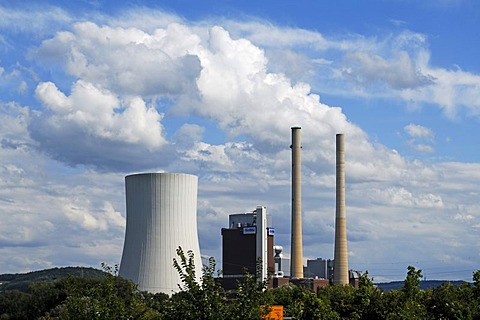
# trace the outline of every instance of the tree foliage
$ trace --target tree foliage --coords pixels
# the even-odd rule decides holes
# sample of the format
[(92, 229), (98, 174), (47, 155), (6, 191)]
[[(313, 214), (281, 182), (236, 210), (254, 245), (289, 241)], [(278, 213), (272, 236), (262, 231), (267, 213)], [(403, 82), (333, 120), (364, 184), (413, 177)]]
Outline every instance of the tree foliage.
[(184, 253), (182, 248), (177, 249), (178, 258), (172, 264), (178, 272), (182, 281), (178, 292), (170, 296), (162, 293), (153, 294), (139, 291), (133, 283), (117, 276), (118, 268), (103, 265), (106, 276), (99, 278), (83, 278), (71, 276), (53, 281), (43, 281), (32, 283), (26, 292), (11, 290), (0, 293), (0, 319), (165, 319), (263, 319), (272, 305), (283, 305), (284, 314), (295, 319), (366, 319), (370, 320), (391, 319), (465, 319), (469, 320), (480, 319), (480, 270), (473, 273), (473, 284), (454, 285), (445, 283), (433, 289), (421, 290), (419, 285), (422, 277), (421, 271), (409, 265), (402, 289), (383, 292), (376, 287), (367, 272), (361, 275), (358, 288), (340, 285), (336, 285), (320, 288), (316, 293), (304, 287), (289, 285), (273, 289), (267, 289), (268, 279), (258, 279), (259, 275), (246, 274), (235, 290), (226, 292), (215, 278), (215, 262), (212, 258), (199, 276), (195, 272), (193, 252)]

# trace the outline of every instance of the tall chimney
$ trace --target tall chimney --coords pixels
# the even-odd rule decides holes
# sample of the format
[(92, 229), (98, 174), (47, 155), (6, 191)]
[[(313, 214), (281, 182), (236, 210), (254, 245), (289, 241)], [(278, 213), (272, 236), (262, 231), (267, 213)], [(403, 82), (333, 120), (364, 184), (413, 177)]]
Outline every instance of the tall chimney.
[(303, 260), (302, 237), (302, 215), (301, 182), (301, 127), (292, 127), (292, 143), (291, 147), (292, 151), (292, 209), (291, 254), (290, 278), (303, 278)]
[(336, 137), (336, 209), (335, 232), (334, 264), (334, 278), (333, 280), (334, 284), (349, 285), (348, 266), (347, 243), (346, 221), (345, 198), (345, 159), (344, 138), (344, 134), (337, 134)]

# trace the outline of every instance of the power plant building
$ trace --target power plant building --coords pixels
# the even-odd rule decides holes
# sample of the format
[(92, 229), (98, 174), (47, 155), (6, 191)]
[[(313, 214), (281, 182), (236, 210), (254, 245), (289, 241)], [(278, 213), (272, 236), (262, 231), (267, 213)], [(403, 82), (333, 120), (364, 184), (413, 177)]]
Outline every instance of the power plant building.
[(321, 278), (326, 279), (333, 280), (333, 276), (334, 260), (318, 258), (314, 260), (307, 259), (307, 265), (304, 269), (304, 273), (305, 277), (312, 278)]
[(222, 236), (222, 242), (223, 286), (227, 289), (235, 288), (237, 280), (242, 280), (246, 271), (252, 275), (256, 275), (257, 262), (260, 262), (260, 269), (261, 281), (267, 278), (268, 272), (273, 272), (275, 267), (273, 257), (274, 229), (271, 223), (271, 217), (267, 215), (266, 208), (262, 206), (258, 206), (254, 211), (249, 213), (233, 214), (229, 216), (229, 228), (222, 228), (221, 232)]
[(173, 258), (179, 259), (176, 250), (180, 246), (186, 254), (190, 249), (194, 255), (195, 271), (198, 278), (202, 275), (202, 265), (199, 246), (197, 228), (197, 199), (198, 177), (193, 175), (178, 173), (143, 173), (126, 176), (125, 180), (126, 202), (126, 231), (123, 252), (119, 271), (119, 275), (132, 281), (137, 284), (139, 290), (155, 293), (161, 292), (168, 294), (179, 291), (180, 276), (173, 266)]

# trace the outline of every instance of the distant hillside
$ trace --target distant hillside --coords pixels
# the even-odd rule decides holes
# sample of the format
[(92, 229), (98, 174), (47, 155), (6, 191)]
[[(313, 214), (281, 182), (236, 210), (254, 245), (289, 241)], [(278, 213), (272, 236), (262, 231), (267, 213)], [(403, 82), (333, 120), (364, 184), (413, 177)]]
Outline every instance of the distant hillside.
[(30, 283), (41, 281), (51, 282), (55, 280), (69, 276), (74, 276), (88, 278), (105, 278), (105, 272), (99, 269), (83, 267), (65, 267), (63, 268), (55, 268), (25, 273), (9, 274), (4, 274), (0, 275), (0, 292), (2, 291), (13, 290), (26, 291)]
[[(424, 281), (420, 281), (420, 289), (425, 290), (425, 289), (429, 289), (437, 287), (443, 284), (444, 283), (449, 282), (453, 285), (461, 285), (465, 282), (464, 281), (456, 280), (457, 281), (439, 280), (428, 280)], [(382, 283), (376, 283), (375, 285), (383, 291), (397, 290), (403, 287), (404, 283), (404, 281), (392, 281), (394, 282)]]

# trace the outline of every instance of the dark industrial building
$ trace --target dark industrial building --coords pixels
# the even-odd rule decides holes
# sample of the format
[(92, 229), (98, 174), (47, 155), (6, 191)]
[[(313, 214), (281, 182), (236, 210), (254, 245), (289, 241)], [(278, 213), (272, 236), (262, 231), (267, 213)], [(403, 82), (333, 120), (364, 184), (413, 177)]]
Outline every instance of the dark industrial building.
[[(274, 229), (271, 225), (271, 217), (266, 214), (266, 208), (259, 206), (257, 209), (249, 213), (233, 214), (229, 216), (229, 228), (222, 228), (221, 234), (222, 234), (223, 277), (222, 282), (225, 289), (231, 289), (236, 287), (237, 281), (242, 280), (246, 272), (255, 276), (259, 272), (262, 279), (265, 279), (269, 273), (274, 274), (275, 268), (273, 247), (274, 241)], [(258, 264), (259, 270), (256, 269)]]

